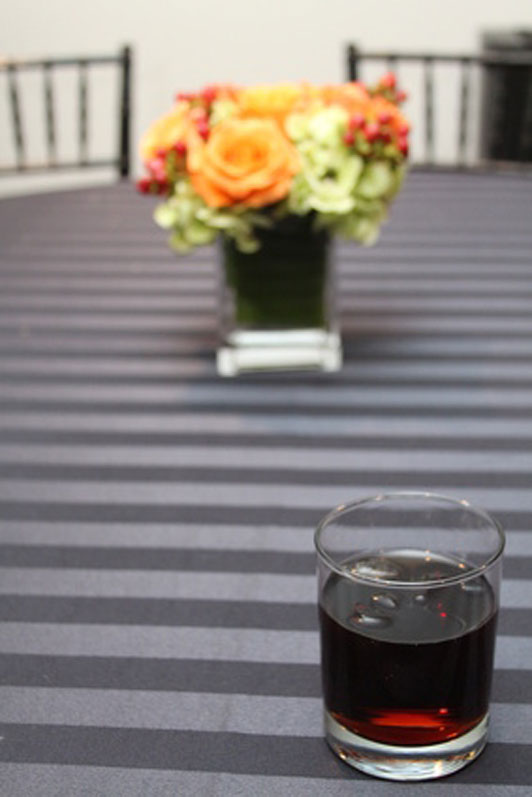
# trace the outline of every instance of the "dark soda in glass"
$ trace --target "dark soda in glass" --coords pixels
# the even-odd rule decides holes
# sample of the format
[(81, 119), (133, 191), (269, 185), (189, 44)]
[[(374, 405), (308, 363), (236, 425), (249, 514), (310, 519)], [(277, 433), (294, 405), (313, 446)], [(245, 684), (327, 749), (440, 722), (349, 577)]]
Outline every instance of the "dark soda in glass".
[[(466, 733), (480, 722), (488, 711), (497, 617), (496, 603), (491, 587), (484, 577), (442, 586), (403, 590), (392, 583), (381, 586), (365, 584), (331, 573), (321, 591), (320, 614), (323, 690), (326, 710), (333, 719), (350, 732), (379, 743), (398, 746), (430, 745), (449, 741)], [(422, 582), (464, 575), (464, 563), (436, 555), (406, 550), (366, 556), (343, 564), (357, 575), (383, 573), (383, 578), (406, 582)]]

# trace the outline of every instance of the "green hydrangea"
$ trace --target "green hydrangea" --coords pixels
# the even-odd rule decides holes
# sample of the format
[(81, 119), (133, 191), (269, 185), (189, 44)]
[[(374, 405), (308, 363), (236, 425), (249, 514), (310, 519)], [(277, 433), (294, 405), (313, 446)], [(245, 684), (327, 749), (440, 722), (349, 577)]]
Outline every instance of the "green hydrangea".
[(274, 222), (266, 216), (242, 207), (238, 208), (233, 206), (230, 210), (211, 208), (195, 192), (188, 179), (184, 178), (176, 183), (173, 194), (154, 210), (154, 220), (160, 227), (171, 231), (169, 242), (170, 246), (180, 252), (185, 252), (196, 246), (212, 243), (221, 232), (234, 240), (240, 251), (252, 253), (260, 247), (254, 232), (255, 227), (271, 226)]
[(363, 158), (343, 142), (349, 116), (343, 108), (331, 107), (309, 116), (301, 114), (292, 116), (287, 122), (287, 132), (300, 153), (302, 169), (294, 179), (290, 194), (285, 203), (288, 212), (298, 215), (305, 215), (312, 212), (316, 213), (316, 226), (367, 244), (373, 243), (378, 235), (380, 225), (385, 217), (388, 202), (399, 188), (402, 177), (402, 169), (385, 161), (376, 161), (365, 163)]

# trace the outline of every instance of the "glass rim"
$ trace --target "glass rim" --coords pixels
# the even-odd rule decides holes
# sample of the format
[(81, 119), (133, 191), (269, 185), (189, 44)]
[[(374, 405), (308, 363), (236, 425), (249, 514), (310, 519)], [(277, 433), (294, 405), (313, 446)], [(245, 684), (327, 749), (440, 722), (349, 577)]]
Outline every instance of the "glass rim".
[[(368, 496), (350, 502), (339, 504), (322, 518), (318, 525), (314, 534), (314, 547), (319, 558), (334, 572), (355, 582), (370, 585), (384, 585), (396, 588), (426, 588), (447, 586), (467, 581), (480, 576), (490, 569), (501, 557), (505, 548), (506, 538), (504, 529), (500, 522), (488, 512), (465, 499), (460, 499), (442, 494), (421, 490), (419, 491), (396, 491)], [(334, 520), (351, 511), (367, 505), (385, 501), (389, 499), (415, 499), (434, 500), (453, 505), (456, 509), (460, 506), (467, 509), (471, 513), (483, 518), (497, 534), (499, 542), (496, 550), (481, 564), (459, 574), (438, 579), (432, 579), (421, 581), (405, 581), (371, 577), (358, 575), (333, 559), (325, 550), (321, 542), (322, 533)]]

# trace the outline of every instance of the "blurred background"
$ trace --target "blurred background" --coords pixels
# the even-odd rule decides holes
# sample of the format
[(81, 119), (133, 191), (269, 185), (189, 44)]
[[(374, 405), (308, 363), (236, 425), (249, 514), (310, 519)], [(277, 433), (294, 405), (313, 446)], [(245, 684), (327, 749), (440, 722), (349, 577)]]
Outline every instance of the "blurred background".
[[(89, 4), (74, 4), (68, 0), (22, 0), (3, 4), (0, 13), (0, 58), (113, 54), (126, 43), (133, 48), (132, 113), (133, 177), (141, 172), (136, 143), (150, 122), (168, 110), (177, 91), (195, 89), (212, 82), (254, 83), (301, 80), (319, 83), (343, 81), (347, 76), (345, 50), (350, 41), (365, 51), (480, 53), (487, 37), (517, 31), (532, 31), (532, 3), (528, 0), (448, 0), (444, 4), (422, 0), (380, 0), (374, 3), (345, 0), (328, 0), (314, 4), (304, 0), (195, 0), (189, 3), (176, 0), (94, 0)], [(91, 155), (105, 156), (116, 137), (117, 74), (110, 68), (102, 67), (90, 74), (89, 93)], [(442, 162), (450, 158), (456, 135), (459, 68), (445, 65), (435, 69), (438, 132), (435, 153)], [(45, 158), (42, 76), (36, 73), (23, 76), (22, 112), (27, 133), (27, 149), (35, 159)], [(58, 148), (64, 156), (74, 144), (77, 121), (77, 75), (67, 73), (56, 76)], [(50, 186), (86, 185), (109, 179), (110, 170), (69, 175), (10, 177), (0, 179), (0, 194), (45, 189)], [(411, 96), (404, 110), (414, 123), (413, 152), (421, 147), (422, 125), (416, 121), (422, 86), (422, 72), (408, 66), (400, 70), (400, 80)], [(13, 134), (8, 122), (10, 111), (4, 73), (0, 77), (0, 162), (10, 162), (14, 156)], [(360, 76), (370, 81), (387, 69), (385, 64), (374, 63)]]

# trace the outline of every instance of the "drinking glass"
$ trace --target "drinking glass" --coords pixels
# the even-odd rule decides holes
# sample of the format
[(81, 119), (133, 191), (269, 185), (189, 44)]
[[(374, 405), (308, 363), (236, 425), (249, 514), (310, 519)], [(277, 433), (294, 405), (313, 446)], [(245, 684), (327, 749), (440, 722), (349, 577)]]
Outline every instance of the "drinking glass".
[(422, 780), (445, 776), (465, 766), (481, 753), (486, 743), (504, 539), (504, 532), (496, 519), (468, 502), (425, 492), (404, 492), (379, 495), (337, 507), (320, 522), (315, 535), (318, 566), (322, 682), (326, 739), (336, 754), (348, 764), (371, 775), (394, 780)]

